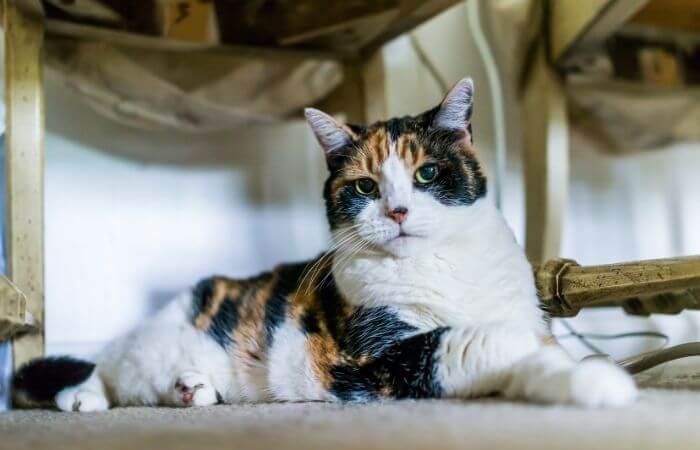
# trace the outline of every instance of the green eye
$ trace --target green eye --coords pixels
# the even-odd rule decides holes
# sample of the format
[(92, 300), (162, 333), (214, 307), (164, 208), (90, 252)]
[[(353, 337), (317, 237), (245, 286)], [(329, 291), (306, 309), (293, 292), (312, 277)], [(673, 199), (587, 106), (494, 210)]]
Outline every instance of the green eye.
[(368, 195), (372, 194), (376, 191), (377, 187), (375, 181), (369, 178), (362, 178), (355, 181), (355, 188), (357, 192), (363, 195)]
[(434, 164), (428, 164), (421, 167), (416, 171), (415, 176), (416, 181), (421, 184), (427, 184), (435, 180), (437, 176), (438, 172), (438, 167)]

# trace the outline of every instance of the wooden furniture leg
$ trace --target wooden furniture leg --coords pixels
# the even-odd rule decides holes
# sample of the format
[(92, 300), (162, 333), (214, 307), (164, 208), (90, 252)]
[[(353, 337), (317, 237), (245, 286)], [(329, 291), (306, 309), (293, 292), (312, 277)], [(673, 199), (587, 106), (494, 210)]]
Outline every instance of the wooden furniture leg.
[(569, 139), (565, 97), (559, 81), (547, 64), (543, 44), (538, 52), (524, 95), (523, 110), (523, 119), (525, 139), (523, 151), (525, 180), (526, 228), (526, 251), (529, 259), (534, 263), (539, 263), (559, 255), (562, 229), (568, 190), (569, 158)]
[(332, 114), (343, 113), (349, 123), (366, 124), (387, 118), (387, 107), (385, 89), (385, 75), (381, 48), (367, 58), (355, 58), (344, 61), (343, 74), (344, 78), (342, 83), (331, 96), (320, 104), (319, 108)]
[(384, 63), (381, 48), (370, 56), (361, 68), (362, 89), (364, 108), (364, 123), (371, 123), (380, 120), (387, 120), (388, 112), (385, 88), (385, 80)]
[(44, 355), (44, 259), (43, 180), (44, 150), (44, 102), (41, 51), (43, 38), (43, 28), (40, 20), (18, 9), (14, 2), (4, 1), (6, 126), (6, 166), (7, 190), (6, 209), (8, 256), (8, 275), (16, 287), (24, 293), (27, 308), (38, 325), (38, 332), (26, 334), (13, 340), (14, 366), (18, 367), (29, 359)]
[(563, 259), (553, 259), (536, 269), (535, 276), (543, 307), (554, 316), (575, 316), (581, 308), (600, 305), (622, 304), (626, 311), (636, 314), (665, 313), (677, 313), (684, 309), (700, 309), (700, 256), (683, 257), (631, 262), (597, 266), (579, 266), (575, 261)]

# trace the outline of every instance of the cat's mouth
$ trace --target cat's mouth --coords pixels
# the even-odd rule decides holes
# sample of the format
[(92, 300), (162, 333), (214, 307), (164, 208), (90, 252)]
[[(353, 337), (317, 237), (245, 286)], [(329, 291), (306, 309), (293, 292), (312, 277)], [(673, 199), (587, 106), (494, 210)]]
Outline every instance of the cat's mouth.
[(387, 244), (400, 243), (408, 241), (414, 239), (423, 237), (415, 234), (405, 232), (405, 231), (401, 230), (397, 235), (390, 239), (386, 242)]

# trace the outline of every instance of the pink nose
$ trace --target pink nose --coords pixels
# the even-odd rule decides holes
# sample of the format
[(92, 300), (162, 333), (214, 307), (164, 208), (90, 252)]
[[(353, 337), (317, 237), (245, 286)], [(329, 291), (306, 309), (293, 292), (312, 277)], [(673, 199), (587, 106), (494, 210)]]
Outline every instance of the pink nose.
[(397, 207), (387, 212), (387, 216), (391, 219), (398, 224), (402, 224), (406, 219), (408, 213), (408, 209), (404, 207)]

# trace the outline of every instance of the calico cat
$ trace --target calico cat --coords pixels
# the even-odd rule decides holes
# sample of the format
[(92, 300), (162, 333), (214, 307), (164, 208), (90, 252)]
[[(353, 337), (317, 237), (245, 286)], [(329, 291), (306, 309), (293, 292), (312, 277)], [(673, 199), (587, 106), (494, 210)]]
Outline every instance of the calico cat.
[(316, 109), (306, 109), (306, 118), (324, 151), (329, 172), (324, 191), (328, 221), (334, 238), (330, 250), (310, 262), (282, 265), (271, 271), (243, 281), (218, 275), (201, 281), (171, 302), (157, 316), (104, 350), (94, 364), (70, 358), (46, 358), (30, 362), (18, 371), (14, 380), (14, 403), (21, 407), (54, 406), (67, 411), (93, 411), (128, 405), (204, 406), (219, 403), (274, 401), (369, 401), (379, 399), (439, 397), (474, 397), (496, 394), (512, 399), (591, 406), (618, 406), (631, 402), (637, 393), (633, 379), (617, 366), (596, 359), (575, 363), (552, 339), (540, 308), (530, 265), (498, 210), (486, 198), (486, 180), (473, 147), (471, 126), (473, 83), (468, 79), (460, 81), (437, 107), (414, 117), (396, 118), (367, 126), (345, 125)]

